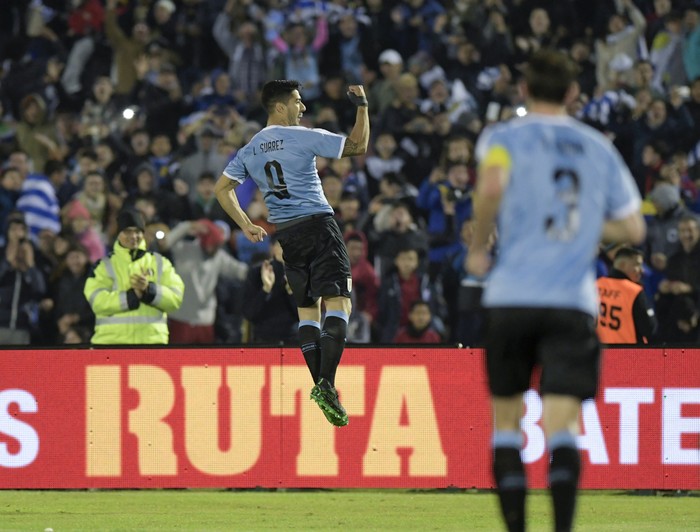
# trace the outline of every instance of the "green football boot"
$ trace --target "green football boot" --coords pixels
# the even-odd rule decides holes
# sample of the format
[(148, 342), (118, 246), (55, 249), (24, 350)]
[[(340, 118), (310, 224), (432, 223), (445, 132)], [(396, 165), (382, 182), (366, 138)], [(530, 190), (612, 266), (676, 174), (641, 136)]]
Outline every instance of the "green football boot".
[(332, 424), (336, 426), (345, 426), (349, 423), (349, 419), (345, 410), (339, 401), (336, 389), (325, 379), (321, 378), (311, 391), (310, 398), (318, 404), (327, 420)]

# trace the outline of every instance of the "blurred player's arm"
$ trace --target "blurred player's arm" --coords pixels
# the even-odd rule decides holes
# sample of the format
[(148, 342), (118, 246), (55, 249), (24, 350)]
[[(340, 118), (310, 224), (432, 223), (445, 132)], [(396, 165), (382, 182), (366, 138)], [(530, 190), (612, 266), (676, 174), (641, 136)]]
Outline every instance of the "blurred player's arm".
[(604, 244), (621, 243), (628, 243), (634, 245), (642, 244), (646, 236), (646, 225), (641, 212), (636, 211), (620, 219), (605, 221), (603, 228), (602, 240)]
[(511, 158), (504, 146), (495, 145), (490, 148), (479, 167), (479, 172), (473, 199), (474, 211), (474, 233), (468, 256), (468, 268), (473, 275), (482, 276), (486, 274), (490, 265), (489, 243), (494, 231), (496, 219), (504, 192), (508, 184), (511, 166)]
[(242, 230), (250, 242), (260, 242), (267, 234), (265, 229), (252, 223), (249, 217), (241, 207), (236, 196), (235, 189), (239, 184), (235, 181), (230, 179), (225, 175), (221, 175), (215, 186), (215, 192), (217, 199), (225, 211)]

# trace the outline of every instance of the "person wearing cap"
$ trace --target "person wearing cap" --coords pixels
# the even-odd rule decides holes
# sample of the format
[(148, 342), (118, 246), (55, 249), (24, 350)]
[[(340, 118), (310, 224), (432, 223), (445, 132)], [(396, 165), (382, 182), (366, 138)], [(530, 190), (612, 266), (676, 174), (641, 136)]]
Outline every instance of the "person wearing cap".
[(372, 85), (369, 91), (368, 99), (372, 105), (373, 113), (380, 115), (390, 106), (397, 96), (396, 86), (404, 68), (404, 62), (400, 53), (393, 49), (385, 49), (378, 57), (379, 68), (382, 78)]
[(164, 48), (168, 49), (169, 55), (174, 56), (173, 59), (180, 59), (173, 49), (178, 40), (178, 25), (175, 14), (177, 8), (175, 4), (172, 0), (158, 0), (153, 6), (152, 11), (147, 19), (153, 30), (153, 34), (157, 36), (165, 44)]
[(145, 223), (142, 215), (137, 210), (125, 209), (117, 215), (118, 236), (111, 253), (96, 264), (85, 284), (84, 293), (96, 316), (95, 330), (90, 343), (97, 345), (142, 344), (167, 344), (169, 340), (167, 315), (181, 307), (184, 293), (184, 283), (169, 260), (158, 253), (146, 251), (144, 235)]
[(182, 306), (169, 315), (170, 344), (215, 344), (214, 324), (216, 319), (217, 304), (216, 289), (220, 276), (244, 282), (248, 271), (248, 266), (233, 257), (222, 248), (226, 241), (226, 229), (209, 219), (203, 218), (198, 220), (181, 222), (166, 235), (162, 242), (162, 249), (170, 252), (175, 266), (182, 276), (185, 283), (185, 289)]
[(647, 197), (657, 213), (648, 219), (648, 232), (645, 244), (645, 256), (654, 270), (661, 273), (666, 267), (668, 257), (680, 250), (681, 246), (678, 239), (678, 223), (685, 215), (692, 214), (680, 201), (680, 188), (676, 185), (666, 182), (659, 182)]

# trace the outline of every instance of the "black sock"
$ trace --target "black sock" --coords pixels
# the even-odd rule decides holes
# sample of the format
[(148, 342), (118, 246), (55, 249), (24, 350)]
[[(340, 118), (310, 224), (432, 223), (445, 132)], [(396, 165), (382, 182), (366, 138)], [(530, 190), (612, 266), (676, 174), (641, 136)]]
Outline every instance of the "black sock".
[(320, 338), (321, 336), (320, 325), (317, 321), (304, 320), (299, 323), (299, 333), (300, 347), (308, 368), (311, 374), (314, 384), (318, 381), (320, 372), (321, 358)]
[(511, 432), (501, 431), (494, 434), (493, 443), (494, 451), (493, 472), (497, 487), (502, 514), (509, 532), (521, 532), (525, 530), (525, 503), (527, 483), (523, 464), (520, 453), (522, 445), (522, 435), (518, 432)]
[(345, 345), (346, 340), (347, 324), (348, 318), (345, 313), (338, 311), (329, 311), (326, 315), (321, 333), (321, 362), (319, 378), (323, 378), (329, 381), (331, 385), (335, 385), (336, 370), (340, 362)]
[(576, 440), (574, 435), (566, 431), (562, 431), (552, 436), (548, 441), (548, 445), (551, 455), (551, 460), (549, 468), (549, 478), (550, 490), (554, 508), (555, 522), (555, 531), (560, 532), (567, 532), (571, 530), (575, 511), (578, 481), (580, 474), (580, 455), (576, 445)]

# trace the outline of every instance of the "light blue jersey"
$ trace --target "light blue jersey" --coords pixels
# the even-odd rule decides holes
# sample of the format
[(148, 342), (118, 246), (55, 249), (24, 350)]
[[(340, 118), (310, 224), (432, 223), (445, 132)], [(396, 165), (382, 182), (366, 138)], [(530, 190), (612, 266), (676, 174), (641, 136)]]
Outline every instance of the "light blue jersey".
[(242, 184), (249, 175), (253, 179), (262, 193), (269, 212), (269, 223), (279, 223), (314, 214), (334, 212), (324, 195), (316, 167), (316, 156), (331, 158), (340, 158), (345, 144), (346, 137), (320, 129), (311, 129), (299, 126), (268, 126), (255, 135), (248, 144), (239, 150), (222, 173), (229, 178)]
[(476, 149), (477, 158), (481, 161), (493, 154), (505, 160), (510, 168), (510, 178), (502, 199), (498, 219), (498, 255), (484, 292), (483, 302), (486, 307), (543, 307), (575, 309), (597, 316), (597, 300), (594, 265), (604, 221), (624, 218), (640, 209), (641, 199), (631, 174), (611, 142), (600, 133), (570, 117), (532, 114), (526, 117), (488, 127), (479, 138)]

